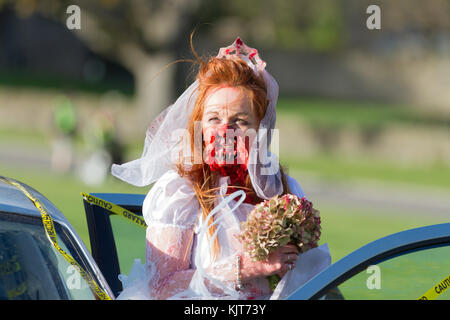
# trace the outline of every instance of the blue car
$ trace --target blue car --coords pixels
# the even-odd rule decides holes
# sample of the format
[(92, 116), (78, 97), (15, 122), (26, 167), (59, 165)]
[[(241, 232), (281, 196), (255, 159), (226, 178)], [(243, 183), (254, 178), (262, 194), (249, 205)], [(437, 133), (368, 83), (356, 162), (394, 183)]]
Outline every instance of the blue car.
[[(63, 214), (45, 197), (31, 187), (11, 179), (29, 193), (29, 196), (17, 187), (0, 179), (0, 299), (55, 299), (84, 300), (109, 298), (114, 299), (123, 288), (117, 276), (121, 273), (127, 274), (137, 256), (144, 261), (145, 243), (145, 229), (110, 211), (111, 204), (118, 205), (137, 217), (142, 217), (142, 205), (145, 195), (102, 193), (91, 195), (105, 202), (97, 203), (83, 199), (89, 233), (91, 253)], [(450, 299), (450, 290), (446, 290), (450, 285), (450, 222), (399, 232), (374, 241), (358, 249), (331, 265), (288, 296), (288, 300), (329, 299), (383, 299)], [(46, 233), (47, 224), (43, 218), (43, 214), (30, 197), (42, 203), (53, 222), (55, 239), (61, 250), (57, 249)]]

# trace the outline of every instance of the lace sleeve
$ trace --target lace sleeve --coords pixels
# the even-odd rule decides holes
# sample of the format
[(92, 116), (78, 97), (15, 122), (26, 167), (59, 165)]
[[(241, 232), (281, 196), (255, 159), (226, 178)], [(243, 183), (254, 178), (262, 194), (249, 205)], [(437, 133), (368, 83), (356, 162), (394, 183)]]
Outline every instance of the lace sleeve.
[[(232, 296), (237, 299), (254, 299), (260, 297), (271, 295), (271, 290), (266, 277), (259, 277), (248, 280), (243, 283), (244, 287), (237, 291), (236, 284), (237, 276), (236, 274), (237, 270), (236, 259), (238, 252), (214, 264), (206, 270), (213, 282), (209, 280), (205, 281), (209, 291), (214, 295), (225, 295)], [(245, 259), (245, 257), (241, 254), (241, 258)]]
[(147, 195), (143, 204), (143, 214), (147, 224), (146, 241), (146, 268), (150, 296), (155, 299), (165, 299), (188, 287), (193, 272), (190, 268), (190, 257), (192, 245), (193, 230), (199, 211), (199, 206), (194, 192), (188, 183), (174, 170), (170, 170), (157, 181)]
[[(148, 226), (146, 236), (146, 269), (149, 292), (152, 299), (182, 298), (192, 297), (192, 294), (203, 297), (212, 295), (219, 296), (225, 295), (240, 298), (243, 293), (237, 293), (235, 289), (236, 271), (235, 254), (230, 254), (211, 264), (207, 262), (205, 269), (193, 267), (204, 264), (197, 261), (191, 261), (194, 242), (197, 244), (195, 257), (204, 251), (199, 251), (198, 242), (194, 241), (194, 231), (200, 212), (200, 208), (194, 192), (186, 182), (176, 174), (172, 172), (162, 177), (152, 188), (144, 201), (143, 212)], [(192, 285), (198, 289), (198, 285), (206, 290), (190, 291)], [(201, 276), (202, 271), (207, 276)]]
[(191, 254), (193, 228), (183, 228), (172, 226), (158, 226), (154, 227), (150, 226), (147, 230), (146, 239), (146, 259), (147, 271), (150, 279), (149, 284), (150, 295), (156, 299), (166, 299), (184, 290), (189, 286), (194, 270), (190, 268), (190, 252)]
[(195, 192), (190, 185), (184, 178), (180, 177), (176, 171), (170, 170), (159, 179), (150, 190), (145, 199), (143, 205), (143, 216), (148, 226), (153, 226), (160, 225), (164, 226), (169, 225), (185, 228), (192, 227), (195, 225), (199, 210), (199, 204), (196, 198)]
[[(159, 225), (155, 227), (148, 227), (146, 237), (146, 258), (147, 274), (150, 279), (149, 284), (150, 295), (155, 299), (167, 299), (186, 290), (189, 286), (196, 269), (190, 268), (191, 262), (190, 260), (191, 256), (193, 229)], [(233, 255), (216, 263), (206, 269), (208, 276), (204, 283), (210, 294), (215, 295), (229, 294), (235, 291), (235, 255)]]

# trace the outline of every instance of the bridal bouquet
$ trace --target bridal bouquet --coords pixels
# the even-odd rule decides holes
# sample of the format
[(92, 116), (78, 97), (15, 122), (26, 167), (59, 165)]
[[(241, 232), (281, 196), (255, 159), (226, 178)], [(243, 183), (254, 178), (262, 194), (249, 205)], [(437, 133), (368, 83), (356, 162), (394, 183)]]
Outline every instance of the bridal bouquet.
[[(293, 244), (297, 246), (301, 254), (310, 249), (317, 247), (321, 232), (321, 223), (319, 211), (313, 208), (312, 203), (304, 198), (300, 198), (291, 194), (286, 194), (281, 196), (276, 196), (257, 205), (248, 216), (247, 221), (243, 222), (241, 226), (242, 232), (238, 235), (238, 239), (243, 243), (245, 249), (254, 261), (262, 261), (267, 260), (269, 254), (282, 246), (289, 244)], [(273, 292), (281, 278), (277, 275), (267, 276), (270, 286)]]
[(255, 261), (263, 261), (267, 259), (269, 254), (282, 246), (289, 244), (293, 244), (297, 246), (301, 254), (310, 249), (318, 246), (318, 242), (321, 234), (321, 229), (319, 211), (313, 208), (312, 203), (304, 198), (300, 198), (291, 194), (286, 194), (281, 196), (276, 196), (257, 205), (249, 215), (246, 221), (241, 224), (242, 231), (238, 237), (251, 257)]

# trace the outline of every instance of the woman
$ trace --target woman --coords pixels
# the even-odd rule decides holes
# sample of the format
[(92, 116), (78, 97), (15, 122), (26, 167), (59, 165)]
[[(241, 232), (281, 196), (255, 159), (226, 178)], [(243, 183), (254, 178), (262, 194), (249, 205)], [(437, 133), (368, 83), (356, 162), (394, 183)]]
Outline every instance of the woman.
[[(148, 226), (146, 236), (146, 276), (141, 282), (130, 287), (121, 294), (121, 298), (148, 298), (152, 299), (185, 298), (192, 299), (199, 298), (264, 299), (272, 294), (267, 277), (276, 274), (282, 277), (293, 267), (299, 253), (295, 246), (287, 245), (270, 254), (268, 260), (263, 262), (253, 262), (236, 238), (240, 224), (257, 203), (280, 194), (291, 193), (301, 197), (305, 196), (299, 184), (292, 178), (283, 173), (276, 156), (268, 151), (275, 123), (275, 108), (278, 95), (278, 85), (265, 69), (265, 62), (260, 59), (257, 50), (248, 47), (238, 38), (230, 47), (222, 48), (217, 56), (204, 61), (197, 57), (200, 67), (196, 81), (184, 92), (176, 102), (157, 117), (148, 130), (142, 158), (120, 166), (114, 165), (112, 171), (114, 175), (130, 183), (143, 186), (156, 182), (145, 198), (143, 206), (143, 214)], [(180, 132), (183, 139), (174, 139)]]

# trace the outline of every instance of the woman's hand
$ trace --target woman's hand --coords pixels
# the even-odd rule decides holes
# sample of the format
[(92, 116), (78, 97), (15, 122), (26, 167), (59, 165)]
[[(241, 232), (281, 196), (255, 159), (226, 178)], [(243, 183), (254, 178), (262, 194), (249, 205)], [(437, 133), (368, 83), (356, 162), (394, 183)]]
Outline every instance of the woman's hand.
[(286, 245), (269, 254), (267, 261), (253, 261), (246, 253), (242, 254), (241, 265), (241, 277), (242, 281), (247, 281), (253, 278), (263, 276), (269, 276), (277, 273), (281, 277), (283, 277), (287, 271), (294, 267), (294, 263), (296, 262), (299, 253), (298, 248), (294, 245)]

